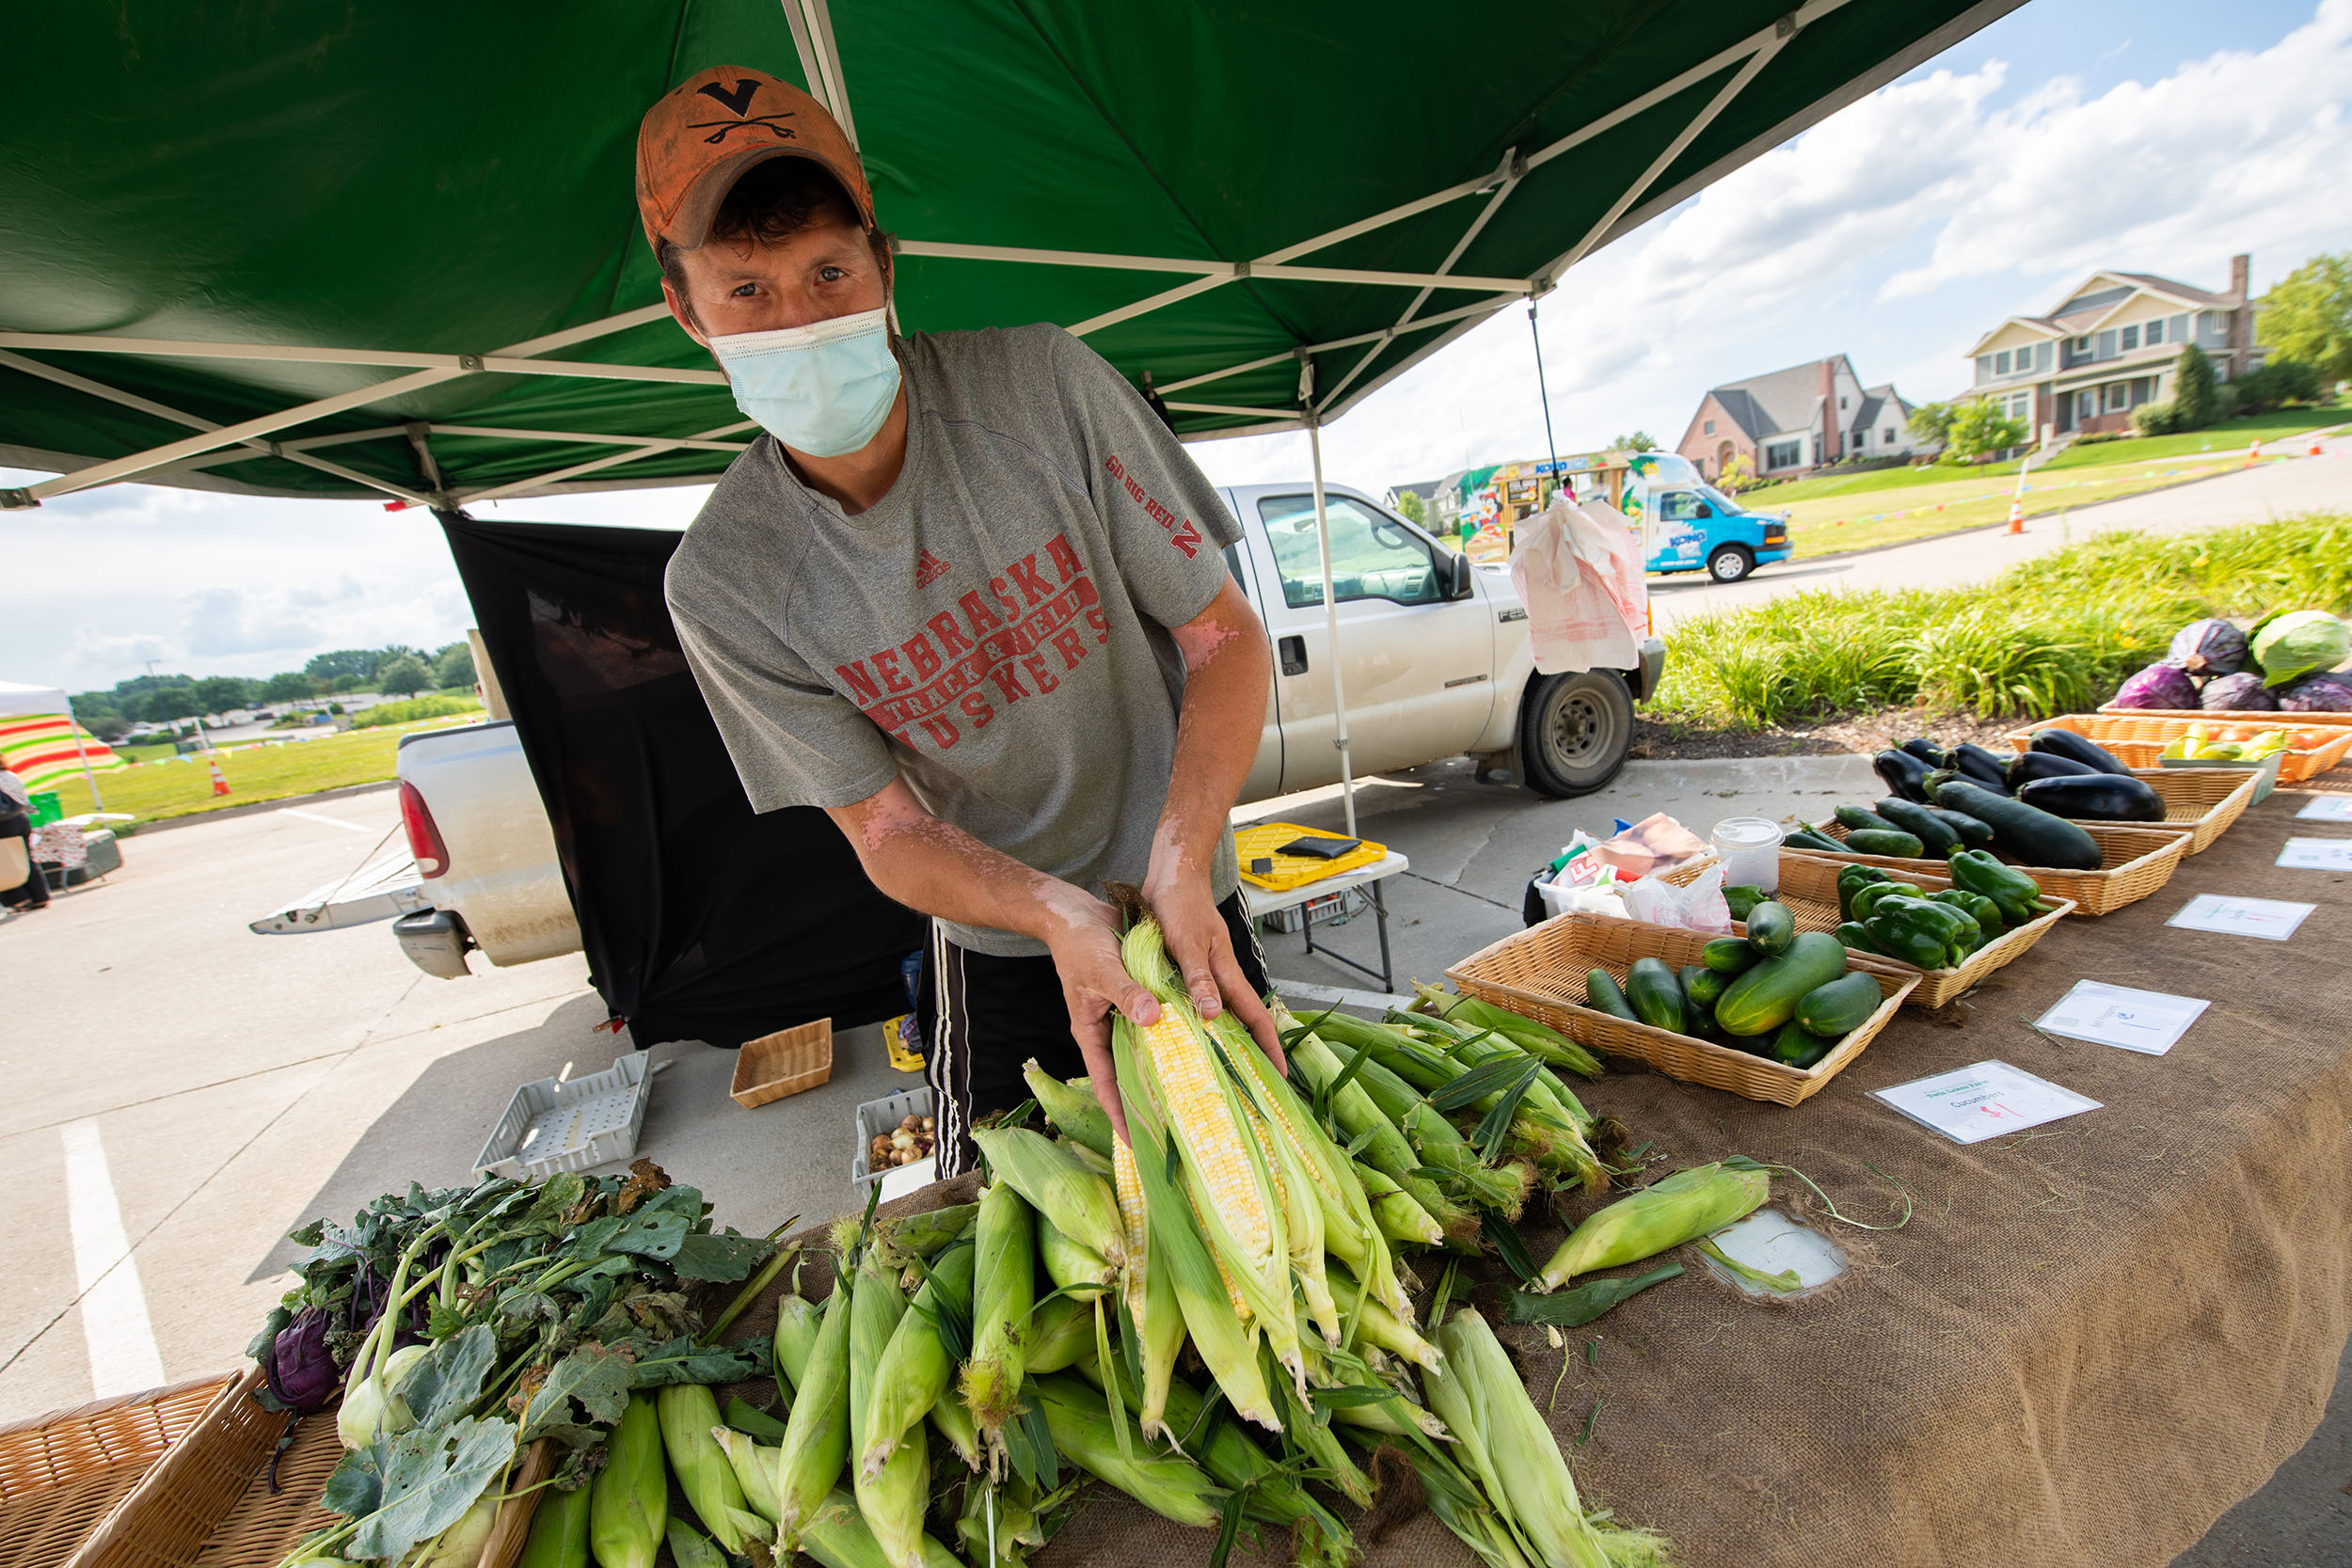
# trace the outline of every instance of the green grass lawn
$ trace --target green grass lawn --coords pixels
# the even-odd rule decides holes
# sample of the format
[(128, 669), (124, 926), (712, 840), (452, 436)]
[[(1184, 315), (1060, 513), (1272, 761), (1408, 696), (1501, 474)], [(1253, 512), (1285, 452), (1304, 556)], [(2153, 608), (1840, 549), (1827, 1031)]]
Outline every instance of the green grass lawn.
[[(217, 757), (231, 792), (225, 797), (213, 795), (210, 771), (200, 752), (184, 761), (154, 761), (97, 775), (104, 810), (133, 813), (143, 822), (393, 779), (398, 741), (403, 734), (479, 721), (478, 713), (349, 733), (320, 739), (222, 751)], [(77, 775), (55, 784), (67, 816), (94, 810), (87, 782)]]

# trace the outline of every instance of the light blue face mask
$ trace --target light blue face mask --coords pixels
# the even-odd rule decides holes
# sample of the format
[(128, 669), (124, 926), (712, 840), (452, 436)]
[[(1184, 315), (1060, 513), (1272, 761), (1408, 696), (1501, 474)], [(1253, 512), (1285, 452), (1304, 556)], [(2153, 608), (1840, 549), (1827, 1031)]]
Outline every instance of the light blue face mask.
[(858, 451), (871, 441), (885, 422), (900, 385), (900, 370), (889, 344), (886, 308), (786, 329), (711, 337), (707, 344), (728, 377), (737, 406), (793, 451), (818, 457), (835, 457)]

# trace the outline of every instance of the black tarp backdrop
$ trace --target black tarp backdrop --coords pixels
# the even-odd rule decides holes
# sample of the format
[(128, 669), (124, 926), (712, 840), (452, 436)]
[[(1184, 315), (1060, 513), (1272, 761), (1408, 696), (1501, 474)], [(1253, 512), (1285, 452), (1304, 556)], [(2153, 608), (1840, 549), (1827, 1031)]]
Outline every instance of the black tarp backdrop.
[(680, 649), (661, 593), (664, 570), (680, 534), (658, 530), (481, 522), (455, 513), (440, 519), (548, 816), (596, 987), (640, 1049), (669, 1039), (700, 1039), (722, 1047), (821, 1017), (843, 1028), (907, 1011), (900, 962), (922, 942), (921, 918), (875, 890), (845, 839), (823, 812), (804, 807), (754, 815)]

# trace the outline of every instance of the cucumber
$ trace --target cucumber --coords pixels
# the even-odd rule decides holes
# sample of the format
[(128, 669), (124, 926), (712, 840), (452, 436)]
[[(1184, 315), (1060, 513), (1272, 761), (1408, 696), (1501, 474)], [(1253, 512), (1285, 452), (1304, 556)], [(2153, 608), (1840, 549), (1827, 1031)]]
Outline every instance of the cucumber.
[(1798, 1001), (1793, 1021), (1815, 1035), (1835, 1040), (1865, 1023), (1882, 1003), (1882, 993), (1874, 978), (1867, 973), (1855, 971), (1806, 993)]
[(1784, 847), (1819, 851), (1842, 852), (1844, 847), (1838, 841), (1801, 822), (1798, 831), (1788, 833), (1783, 840)]
[(1909, 832), (1922, 843), (1925, 857), (1945, 859), (1955, 849), (1963, 847), (1961, 838), (1954, 829), (1920, 804), (1888, 798), (1878, 802), (1878, 811), (1895, 830)]
[(1702, 965), (1684, 966), (1677, 974), (1685, 996), (1686, 1015), (1711, 1016), (1712, 1007), (1729, 983), (1730, 977)]
[(1866, 830), (1850, 832), (1845, 840), (1845, 847), (1852, 852), (1882, 857), (1916, 859), (1923, 856), (1925, 847), (1919, 838), (1909, 832), (1891, 830)]
[(1899, 831), (1897, 824), (1867, 809), (1841, 804), (1834, 809), (1835, 820), (1853, 831), (1876, 830), (1881, 831)]
[(1639, 1022), (1677, 1034), (1683, 1032), (1685, 1008), (1682, 990), (1675, 971), (1659, 958), (1645, 957), (1634, 960), (1629, 969), (1626, 992)]
[(1797, 935), (1794, 913), (1788, 907), (1774, 900), (1766, 900), (1752, 907), (1746, 921), (1746, 940), (1758, 952), (1768, 957), (1777, 956), (1787, 951)]
[(1701, 956), (1704, 966), (1727, 976), (1739, 974), (1754, 965), (1761, 955), (1745, 939), (1731, 937), (1711, 940), (1706, 943)]
[(1989, 848), (1994, 836), (1990, 826), (1975, 816), (1938, 806), (1931, 805), (1923, 808), (1951, 828), (1965, 847)]
[(1832, 1042), (1813, 1035), (1792, 1019), (1772, 1037), (1769, 1049), (1764, 1053), (1773, 1060), (1798, 1069), (1810, 1069), (1827, 1054)]
[(1836, 936), (1822, 932), (1799, 933), (1785, 954), (1760, 962), (1736, 978), (1716, 1005), (1716, 1019), (1726, 1030), (1739, 1035), (1763, 1035), (1778, 1029), (1794, 1016), (1797, 1003), (1809, 992), (1838, 978), (1847, 972), (1848, 951)]
[(1624, 990), (1607, 970), (1596, 968), (1590, 972), (1587, 981), (1587, 1005), (1595, 1009), (1629, 1022), (1639, 1022)]
[(2081, 870), (2099, 870), (2104, 861), (2097, 841), (2078, 825), (2010, 797), (1957, 779), (1943, 785), (1935, 793), (1936, 804), (1978, 817), (1994, 831), (1994, 848), (2026, 866)]

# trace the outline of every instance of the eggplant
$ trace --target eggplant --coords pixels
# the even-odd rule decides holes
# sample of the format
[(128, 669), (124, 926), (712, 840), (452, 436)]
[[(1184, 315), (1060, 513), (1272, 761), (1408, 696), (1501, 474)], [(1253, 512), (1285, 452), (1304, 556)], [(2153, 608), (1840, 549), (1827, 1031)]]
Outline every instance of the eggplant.
[(1894, 797), (1923, 803), (1927, 799), (1923, 781), (1930, 766), (1915, 753), (1903, 750), (1886, 749), (1874, 753), (1872, 767)]
[(2010, 792), (2006, 778), (2008, 761), (1986, 749), (1969, 742), (1949, 749), (1947, 755), (1950, 767), (1965, 779), (2005, 795)]
[(2102, 772), (2128, 775), (2131, 771), (2121, 760), (2083, 736), (2065, 728), (2053, 727), (2039, 731), (2031, 737), (2029, 751), (2065, 757)]
[(2026, 782), (2017, 792), (2018, 800), (2038, 809), (2065, 818), (2108, 821), (2162, 821), (2167, 814), (2164, 801), (2148, 783), (2135, 776), (2094, 773), (2044, 777)]
[(1924, 762), (1930, 768), (1947, 766), (1947, 754), (1944, 749), (1925, 737), (1915, 737), (1901, 743), (1899, 750)]
[(2028, 751), (2015, 754), (2006, 772), (2005, 781), (2013, 792), (2030, 780), (2066, 776), (2097, 775), (2100, 771), (2083, 763), (2054, 753)]

